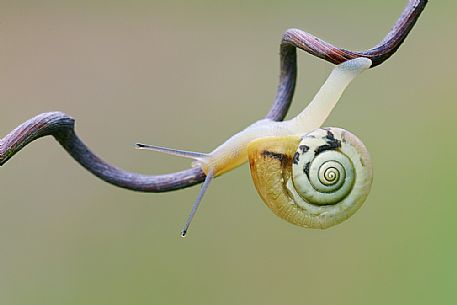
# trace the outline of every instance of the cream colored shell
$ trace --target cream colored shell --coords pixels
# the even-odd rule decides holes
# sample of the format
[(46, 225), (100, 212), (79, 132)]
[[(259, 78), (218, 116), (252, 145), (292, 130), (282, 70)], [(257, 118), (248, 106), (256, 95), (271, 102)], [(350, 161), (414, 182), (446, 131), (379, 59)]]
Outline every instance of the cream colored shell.
[(255, 140), (248, 145), (248, 156), (250, 164), (252, 177), (258, 192), (265, 204), (278, 216), (294, 224), (305, 227), (323, 229), (340, 223), (352, 216), (362, 205), (370, 191), (372, 180), (372, 164), (367, 150), (363, 144), (356, 136), (345, 130), (337, 128), (317, 129), (303, 136), (267, 137)]

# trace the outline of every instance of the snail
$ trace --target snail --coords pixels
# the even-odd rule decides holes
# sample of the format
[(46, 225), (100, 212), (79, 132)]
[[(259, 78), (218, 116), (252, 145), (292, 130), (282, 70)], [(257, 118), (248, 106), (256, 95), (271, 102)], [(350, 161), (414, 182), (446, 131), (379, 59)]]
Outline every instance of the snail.
[(275, 214), (291, 223), (308, 228), (327, 228), (342, 222), (355, 213), (364, 202), (370, 190), (372, 179), (372, 167), (370, 157), (363, 143), (353, 133), (337, 128), (320, 128), (338, 101), (345, 89), (354, 78), (372, 65), (371, 59), (361, 57), (344, 62), (336, 66), (309, 105), (296, 117), (286, 121), (279, 122), (268, 119), (259, 120), (233, 136), (210, 153), (200, 153), (138, 143), (136, 148), (151, 150), (193, 159), (193, 166), (200, 166), (207, 175), (182, 231), (182, 236), (185, 236), (204, 194), (213, 178), (233, 169), (249, 161), (253, 181), (260, 196), (265, 203)]

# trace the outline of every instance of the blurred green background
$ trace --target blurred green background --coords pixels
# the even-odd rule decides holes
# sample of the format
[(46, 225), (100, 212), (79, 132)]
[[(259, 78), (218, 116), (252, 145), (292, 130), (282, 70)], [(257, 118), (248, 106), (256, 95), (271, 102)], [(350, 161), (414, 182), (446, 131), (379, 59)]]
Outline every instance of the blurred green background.
[[(100, 181), (76, 164), (51, 137), (33, 143), (0, 169), (0, 305), (133, 304), (456, 304), (457, 269), (456, 120), (455, 70), (456, 34), (455, 1), (431, 1), (403, 46), (387, 63), (367, 72), (353, 82), (325, 125), (343, 127), (361, 136), (371, 153), (375, 168), (374, 186), (363, 208), (345, 223), (324, 231), (302, 229), (277, 218), (262, 204), (253, 186), (247, 165), (216, 179), (210, 187), (186, 240), (178, 236), (198, 191), (198, 187), (165, 194), (142, 194), (119, 189)], [(198, 151), (208, 151), (267, 112), (277, 89), (280, 35), (289, 27), (298, 27), (346, 49), (371, 48), (388, 32), (407, 1), (206, 1), (4, 1), (0, 1), (0, 135), (5, 135), (18, 124), (41, 112), (61, 110), (76, 118), (78, 135), (101, 157), (123, 168), (153, 175), (187, 168), (189, 161), (132, 149), (136, 141)], [(330, 72), (332, 65), (300, 52), (297, 91), (289, 117), (304, 108)]]

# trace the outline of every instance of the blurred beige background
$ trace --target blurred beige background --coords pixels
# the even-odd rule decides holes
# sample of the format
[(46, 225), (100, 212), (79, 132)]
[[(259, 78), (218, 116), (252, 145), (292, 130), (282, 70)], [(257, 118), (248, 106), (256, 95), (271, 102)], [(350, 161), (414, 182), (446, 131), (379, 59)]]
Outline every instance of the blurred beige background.
[[(455, 53), (456, 5), (454, 1), (431, 1), (404, 45), (387, 63), (362, 75), (349, 88), (325, 125), (342, 127), (361, 136), (374, 159), (375, 172), (374, 187), (364, 207), (348, 221), (325, 231), (307, 230), (290, 225), (272, 214), (262, 203), (253, 186), (247, 165), (217, 179), (210, 187), (186, 240), (178, 235), (198, 191), (198, 187), (166, 194), (142, 194), (119, 189), (100, 181), (76, 164), (51, 137), (33, 143), (0, 169), (0, 305), (149, 304), (455, 304), (457, 276), (456, 137)], [(187, 168), (189, 161), (163, 155), (133, 150), (136, 141), (198, 151), (208, 151), (267, 112), (275, 95), (278, 73), (278, 51), (281, 35), (288, 27), (300, 28), (347, 49), (366, 49), (376, 44), (392, 26), (407, 1), (237, 1), (0, 1), (0, 136), (5, 135), (18, 124), (41, 112), (61, 110), (76, 118), (78, 135), (101, 157), (123, 168), (150, 174), (163, 173)], [(297, 90), (290, 116), (301, 110), (312, 97), (333, 67), (329, 64), (300, 52)]]

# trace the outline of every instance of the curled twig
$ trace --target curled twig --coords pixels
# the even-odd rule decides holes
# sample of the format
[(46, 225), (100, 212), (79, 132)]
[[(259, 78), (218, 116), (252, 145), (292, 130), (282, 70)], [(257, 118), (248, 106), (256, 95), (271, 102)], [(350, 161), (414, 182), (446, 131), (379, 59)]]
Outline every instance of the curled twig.
[(297, 70), (296, 53), (296, 48), (301, 49), (315, 56), (335, 64), (339, 64), (347, 60), (359, 57), (367, 57), (373, 61), (371, 68), (381, 64), (396, 52), (412, 28), (427, 4), (427, 0), (409, 0), (409, 2), (391, 30), (379, 44), (369, 50), (357, 52), (350, 51), (338, 48), (310, 34), (297, 29), (289, 29), (283, 35), (280, 49), (281, 63), (281, 73), (276, 98), (270, 111), (266, 117), (276, 121), (282, 121), (286, 115), (294, 94)]
[(4, 164), (15, 154), (28, 144), (33, 141), (44, 136), (51, 135), (58, 141), (75, 160), (92, 173), (105, 181), (117, 186), (137, 191), (150, 192), (162, 192), (185, 188), (198, 183), (204, 180), (205, 176), (200, 168), (194, 168), (171, 174), (154, 176), (150, 176), (124, 171), (105, 162), (95, 155), (89, 149), (79, 138), (75, 133), (74, 128), (74, 119), (63, 113), (59, 112), (50, 112), (41, 114), (27, 121), (19, 126), (4, 138), (0, 142), (0, 165)]
[[(105, 162), (91, 152), (75, 133), (74, 128), (74, 120), (66, 114), (60, 112), (42, 113), (19, 126), (0, 141), (0, 166), (6, 162), (26, 145), (35, 140), (44, 136), (51, 135), (58, 141), (75, 160), (92, 173), (105, 181), (117, 186), (137, 191), (150, 192), (165, 192), (185, 188), (204, 181), (205, 175), (201, 168), (197, 167), (174, 173), (164, 175), (150, 176), (124, 171)], [(410, 0), (408, 4), (392, 29), (378, 45), (366, 51), (354, 52), (338, 48), (309, 34), (297, 29), (290, 29), (284, 33), (281, 45), (281, 69), (280, 80), (275, 101), (266, 118), (276, 121), (283, 120), (289, 108), (294, 93), (297, 71), (296, 48), (299, 48), (313, 55), (335, 64), (358, 57), (369, 57), (373, 62), (372, 68), (382, 63), (395, 53), (414, 25), (420, 14), (425, 7), (427, 0)]]

